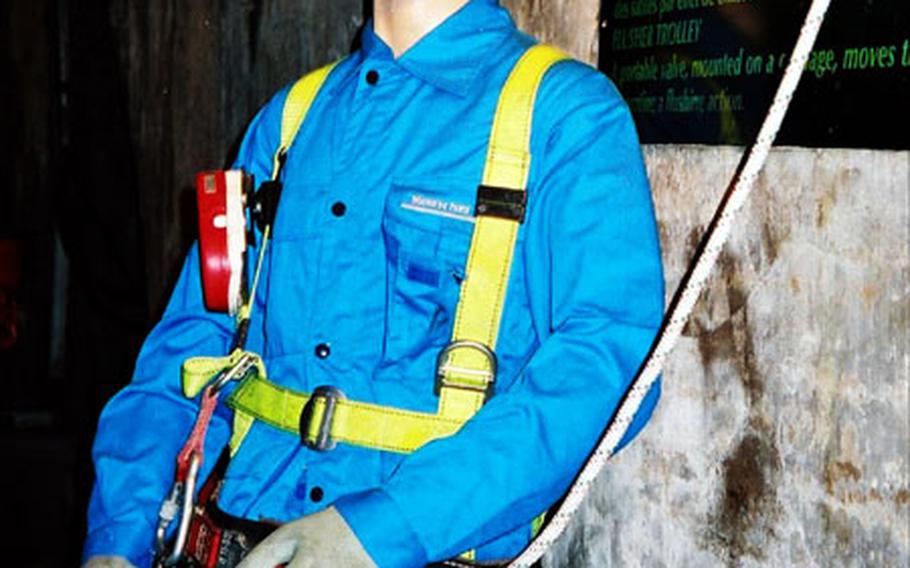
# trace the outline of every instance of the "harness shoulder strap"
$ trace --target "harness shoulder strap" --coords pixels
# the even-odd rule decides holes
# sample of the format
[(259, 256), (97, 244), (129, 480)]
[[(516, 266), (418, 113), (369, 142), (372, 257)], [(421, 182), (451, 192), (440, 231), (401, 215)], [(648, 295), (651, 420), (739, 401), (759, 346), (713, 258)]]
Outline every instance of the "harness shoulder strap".
[(290, 89), (283, 108), (279, 145), (273, 157), (273, 165), (272, 178), (276, 176), (281, 166), (281, 162), (295, 139), (315, 99), (331, 72), (341, 60), (337, 60), (316, 70), (310, 72), (298, 80)]
[[(232, 449), (236, 450), (253, 418), (298, 435), (312, 449), (327, 450), (338, 442), (387, 451), (410, 453), (432, 440), (453, 434), (483, 405), (495, 379), (495, 348), (518, 229), (524, 217), (525, 191), (531, 164), (530, 143), (534, 103), (540, 84), (547, 70), (568, 56), (548, 45), (529, 48), (514, 67), (501, 92), (491, 133), (482, 185), (479, 189), (475, 212), (477, 217), (456, 315), (451, 344), (440, 355), (437, 382), (440, 397), (438, 413), (417, 412), (346, 399), (338, 389), (322, 386), (311, 394), (294, 392), (269, 382), (264, 376), (245, 380), (226, 403), (238, 412)], [(300, 85), (301, 94), (314, 88)], [(279, 153), (289, 147), (284, 138)], [(300, 95), (303, 100), (312, 100), (312, 95)], [(288, 118), (287, 123), (293, 125), (296, 121)]]
[(473, 415), (483, 404), (495, 378), (495, 350), (519, 226), (523, 222), (526, 202), (526, 187), (531, 165), (530, 140), (535, 99), (544, 75), (552, 66), (568, 57), (565, 53), (549, 45), (537, 45), (526, 51), (511, 72), (500, 95), (490, 137), (482, 184), (478, 190), (475, 212), (477, 217), (456, 313), (451, 346), (439, 370), (440, 411), (442, 415), (467, 418)]

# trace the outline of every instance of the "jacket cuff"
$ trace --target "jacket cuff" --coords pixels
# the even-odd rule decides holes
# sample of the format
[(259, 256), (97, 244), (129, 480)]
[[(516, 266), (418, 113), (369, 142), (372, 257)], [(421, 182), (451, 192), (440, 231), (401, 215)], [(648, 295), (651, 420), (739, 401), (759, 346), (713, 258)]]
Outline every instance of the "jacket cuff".
[(427, 553), (418, 536), (395, 501), (380, 488), (345, 497), (333, 504), (344, 518), (374, 562), (381, 568), (406, 568), (421, 567), (428, 563)]
[(143, 520), (136, 520), (129, 522), (112, 522), (89, 533), (84, 543), (81, 564), (85, 564), (90, 558), (97, 556), (118, 556), (128, 559), (134, 566), (150, 566), (153, 559), (153, 547), (154, 529)]

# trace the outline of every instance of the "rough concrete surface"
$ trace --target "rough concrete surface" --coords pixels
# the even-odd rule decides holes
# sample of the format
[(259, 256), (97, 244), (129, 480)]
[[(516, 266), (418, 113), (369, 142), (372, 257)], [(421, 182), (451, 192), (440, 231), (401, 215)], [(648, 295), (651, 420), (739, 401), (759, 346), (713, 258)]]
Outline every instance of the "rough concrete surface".
[[(910, 270), (908, 195), (910, 191), (910, 153), (776, 148), (664, 375), (664, 396), (654, 419), (638, 441), (613, 460), (572, 526), (546, 561), (546, 567), (665, 566), (907, 566), (910, 555), (910, 424), (908, 418), (908, 333)], [(677, 284), (741, 155), (741, 148), (653, 146), (645, 149), (659, 220), (669, 295)]]
[(599, 6), (597, 1), (591, 0), (502, 0), (502, 5), (509, 9), (517, 25), (522, 29), (544, 41), (559, 46), (577, 58), (596, 65), (598, 46), (598, 22)]

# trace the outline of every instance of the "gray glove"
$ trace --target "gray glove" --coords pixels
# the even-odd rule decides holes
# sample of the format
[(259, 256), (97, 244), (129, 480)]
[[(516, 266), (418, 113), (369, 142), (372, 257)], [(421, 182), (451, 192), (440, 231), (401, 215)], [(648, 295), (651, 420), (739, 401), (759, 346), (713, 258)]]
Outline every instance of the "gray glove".
[(286, 563), (287, 568), (322, 568), (333, 567), (356, 568), (377, 568), (343, 518), (333, 506), (320, 512), (283, 525), (257, 546), (252, 551), (237, 568), (271, 568)]
[(137, 568), (125, 558), (117, 556), (93, 556), (81, 568)]

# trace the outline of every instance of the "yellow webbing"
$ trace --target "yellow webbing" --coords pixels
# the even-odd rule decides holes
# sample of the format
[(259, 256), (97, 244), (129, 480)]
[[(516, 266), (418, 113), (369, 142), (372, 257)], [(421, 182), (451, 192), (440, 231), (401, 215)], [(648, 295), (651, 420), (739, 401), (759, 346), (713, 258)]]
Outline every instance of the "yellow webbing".
[(242, 352), (238, 350), (228, 356), (222, 357), (193, 357), (184, 361), (181, 368), (181, 380), (183, 393), (186, 398), (194, 398), (214, 379), (215, 375), (237, 363)]
[[(348, 400), (337, 400), (329, 428), (330, 438), (336, 441), (382, 450), (403, 453), (412, 452), (431, 440), (453, 434), (483, 405), (489, 385), (494, 380), (488, 360), (475, 349), (459, 348), (453, 350), (443, 363), (443, 376), (438, 413), (431, 414)], [(480, 215), (476, 221), (452, 337), (454, 341), (474, 341), (494, 350), (520, 221)], [(483, 180), (483, 185), (525, 191), (531, 163), (530, 137), (536, 93), (547, 69), (568, 56), (555, 48), (541, 45), (530, 48), (515, 65), (501, 92), (491, 133)], [(236, 390), (227, 403), (236, 410), (235, 428), (249, 429), (253, 418), (289, 432), (298, 433), (300, 415), (310, 395), (280, 387), (261, 376), (250, 378)], [(300, 125), (299, 110), (312, 102), (318, 89), (316, 77), (326, 77), (331, 68), (325, 68), (306, 77), (291, 90), (283, 122), (289, 128)], [(314, 441), (326, 409), (326, 400), (320, 396), (314, 401), (306, 439)], [(288, 148), (294, 137), (286, 139), (283, 133), (280, 150)]]
[[(342, 399), (336, 401), (330, 426), (331, 440), (396, 453), (411, 453), (431, 440), (452, 435), (461, 427), (462, 421), (447, 418), (432, 414)], [(309, 398), (308, 394), (289, 390), (257, 377), (251, 377), (238, 388), (231, 397), (229, 403), (233, 408), (280, 429), (296, 435), (299, 431), (300, 416)], [(326, 399), (318, 396), (313, 403), (312, 416), (309, 422), (308, 440), (315, 441), (326, 409)]]
[(286, 154), (297, 135), (317, 95), (331, 72), (340, 61), (339, 60), (309, 73), (297, 81), (292, 87), (288, 94), (283, 108), (279, 147), (273, 157), (273, 163), (272, 180), (276, 177), (281, 165), (282, 156)]
[(253, 353), (236, 348), (230, 355), (223, 357), (195, 357), (185, 360), (181, 368), (181, 380), (184, 397), (194, 398), (221, 372), (238, 364), (244, 355), (250, 355), (254, 358), (252, 364), (259, 376), (265, 377), (266, 373), (264, 364), (259, 356)]
[[(476, 220), (451, 341), (472, 341), (480, 343), (495, 351), (499, 327), (520, 221), (490, 216), (479, 215)], [(500, 95), (491, 134), (482, 185), (525, 192), (531, 164), (530, 141), (534, 103), (542, 78), (551, 66), (568, 57), (561, 51), (551, 46), (539, 45), (528, 50), (514, 67)], [(476, 349), (463, 348), (453, 350), (443, 365), (445, 384), (440, 390), (440, 414), (467, 420), (484, 404), (486, 385), (493, 380), (489, 361)]]

